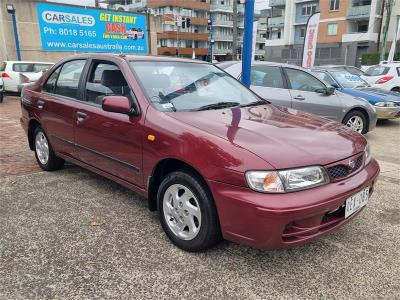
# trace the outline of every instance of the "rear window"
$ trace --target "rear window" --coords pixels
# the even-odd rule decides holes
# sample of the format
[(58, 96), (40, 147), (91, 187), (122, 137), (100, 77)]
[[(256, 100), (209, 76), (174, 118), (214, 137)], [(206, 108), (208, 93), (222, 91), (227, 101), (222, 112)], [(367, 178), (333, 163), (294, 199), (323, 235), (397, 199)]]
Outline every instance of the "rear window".
[(377, 66), (373, 66), (367, 69), (364, 75), (369, 76), (376, 76), (385, 75), (389, 72), (390, 68), (390, 67), (381, 66), (379, 65), (375, 65)]
[(31, 63), (14, 63), (12, 69), (15, 72), (32, 72), (33, 66), (33, 64)]
[(6, 67), (6, 62), (2, 62), (1, 64), (0, 62), (0, 71), (4, 71)]
[(52, 64), (34, 64), (33, 67), (32, 71), (35, 72), (40, 72), (50, 69), (52, 66)]

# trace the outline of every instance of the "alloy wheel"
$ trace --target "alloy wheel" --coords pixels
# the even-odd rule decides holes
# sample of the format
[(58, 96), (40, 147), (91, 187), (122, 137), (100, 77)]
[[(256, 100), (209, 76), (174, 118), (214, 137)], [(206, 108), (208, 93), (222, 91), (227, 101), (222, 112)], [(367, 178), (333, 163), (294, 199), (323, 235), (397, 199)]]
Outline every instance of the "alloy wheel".
[(49, 145), (46, 137), (43, 132), (39, 131), (35, 138), (35, 148), (37, 156), (41, 164), (46, 165), (49, 159)]
[(351, 129), (359, 133), (362, 133), (363, 131), (364, 126), (364, 122), (362, 118), (359, 116), (353, 116), (347, 121), (346, 126), (347, 126)]
[(164, 217), (169, 228), (173, 233), (174, 235), (183, 240), (193, 240), (197, 235), (201, 226), (201, 212), (198, 200), (190, 189), (183, 185), (179, 184), (172, 184), (165, 192), (163, 198), (163, 211)]

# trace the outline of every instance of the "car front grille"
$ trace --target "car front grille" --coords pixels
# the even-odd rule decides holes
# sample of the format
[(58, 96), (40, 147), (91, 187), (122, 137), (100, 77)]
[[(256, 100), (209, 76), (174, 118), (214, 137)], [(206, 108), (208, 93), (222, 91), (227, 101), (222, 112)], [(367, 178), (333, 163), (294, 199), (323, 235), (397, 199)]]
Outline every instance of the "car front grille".
[(332, 180), (338, 180), (346, 177), (359, 170), (362, 165), (363, 161), (363, 155), (359, 155), (357, 158), (353, 159), (348, 159), (346, 165), (343, 161), (336, 165), (331, 166), (327, 168), (327, 171)]

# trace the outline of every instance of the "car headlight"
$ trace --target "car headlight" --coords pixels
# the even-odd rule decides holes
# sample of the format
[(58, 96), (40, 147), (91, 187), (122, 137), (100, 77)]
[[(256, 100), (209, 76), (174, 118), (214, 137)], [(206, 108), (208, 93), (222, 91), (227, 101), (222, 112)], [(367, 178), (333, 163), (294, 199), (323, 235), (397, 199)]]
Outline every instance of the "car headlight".
[(395, 107), (396, 105), (396, 103), (391, 101), (386, 101), (384, 102), (378, 102), (374, 104), (375, 106), (380, 107)]
[(274, 193), (282, 193), (306, 189), (326, 184), (329, 182), (329, 178), (324, 168), (319, 166), (313, 166), (311, 167), (307, 167), (294, 169), (274, 171), (248, 171), (245, 175), (247, 182), (251, 189), (261, 192)]
[(367, 165), (370, 161), (372, 157), (371, 154), (371, 152), (369, 144), (367, 143), (366, 147), (365, 148), (365, 165)]

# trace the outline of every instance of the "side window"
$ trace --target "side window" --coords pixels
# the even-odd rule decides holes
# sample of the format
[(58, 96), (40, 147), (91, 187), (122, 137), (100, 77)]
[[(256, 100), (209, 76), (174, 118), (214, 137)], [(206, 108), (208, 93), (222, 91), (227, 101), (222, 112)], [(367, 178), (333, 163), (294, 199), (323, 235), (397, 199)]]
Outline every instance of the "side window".
[(130, 89), (122, 73), (119, 68), (115, 65), (111, 63), (101, 62), (95, 62), (92, 66), (85, 88), (85, 100), (89, 102), (101, 105), (103, 97), (107, 95), (119, 95), (128, 97), (132, 101), (130, 94)]
[(313, 92), (318, 92), (326, 89), (326, 86), (316, 78), (310, 74), (300, 70), (289, 68), (285, 68), (286, 73), (288, 77), (291, 87), (291, 89), (298, 90)]
[(62, 67), (58, 67), (48, 78), (46, 82), (43, 86), (43, 91), (46, 92), (50, 93), (54, 93), (54, 91), (58, 76), (60, 72), (61, 68)]
[(32, 72), (33, 64), (31, 63), (14, 63), (12, 69), (15, 72)]
[(85, 60), (76, 60), (74, 61), (66, 62), (62, 67), (57, 81), (54, 93), (60, 95), (65, 96), (71, 98), (77, 99), (78, 95), (79, 80), (83, 71), (84, 66), (86, 62)]
[(284, 88), (284, 85), (280, 67), (270, 66), (254, 66), (253, 68), (252, 66), (251, 77), (251, 85), (267, 87), (280, 88)]

